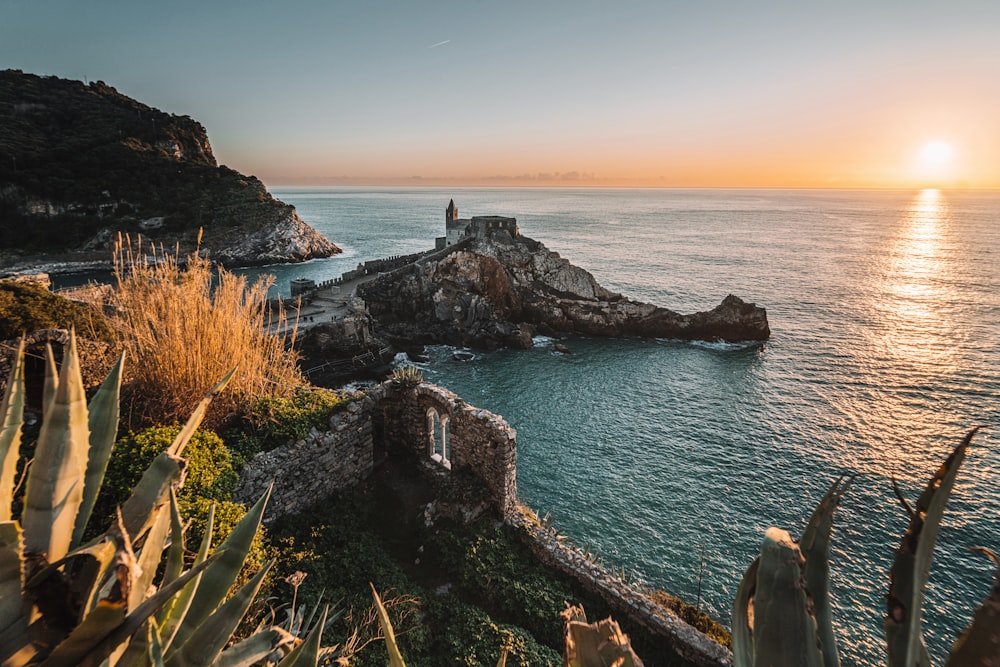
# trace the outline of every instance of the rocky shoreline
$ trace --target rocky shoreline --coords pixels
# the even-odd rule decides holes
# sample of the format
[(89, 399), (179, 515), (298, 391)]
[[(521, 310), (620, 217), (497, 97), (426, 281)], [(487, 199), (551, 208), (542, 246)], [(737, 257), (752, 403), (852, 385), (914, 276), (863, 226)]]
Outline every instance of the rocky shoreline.
[[(484, 349), (531, 347), (534, 336), (585, 335), (607, 337), (634, 337), (731, 342), (764, 341), (771, 335), (765, 309), (731, 294), (711, 311), (683, 315), (665, 308), (628, 299), (601, 286), (590, 273), (574, 265), (539, 242), (517, 233), (513, 218), (474, 218), (467, 238), (458, 244), (359, 286), (358, 291), (375, 323), (375, 334), (402, 348), (439, 343)], [(511, 221), (504, 227), (484, 229), (495, 220)]]

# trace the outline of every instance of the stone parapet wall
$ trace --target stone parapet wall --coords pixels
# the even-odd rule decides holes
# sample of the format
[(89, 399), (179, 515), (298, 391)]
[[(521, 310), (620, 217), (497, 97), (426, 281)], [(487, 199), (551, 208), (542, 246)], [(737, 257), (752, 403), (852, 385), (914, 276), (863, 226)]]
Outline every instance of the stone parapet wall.
[(544, 526), (530, 509), (519, 505), (506, 518), (507, 524), (523, 530), (528, 537), (530, 548), (540, 561), (573, 577), (586, 589), (604, 599), (616, 614), (620, 614), (639, 624), (655, 635), (667, 637), (671, 642), (678, 656), (687, 662), (698, 667), (731, 667), (733, 663), (732, 653), (727, 649), (682, 620), (670, 610), (652, 600), (649, 590), (609, 573), (595, 559), (576, 547), (565, 542), (563, 537), (550, 528)]
[(372, 413), (382, 388), (376, 388), (361, 400), (350, 404), (342, 411), (331, 416), (326, 432), (312, 429), (305, 438), (257, 455), (244, 468), (235, 497), (237, 501), (249, 504), (259, 498), (273, 481), (274, 486), (264, 517), (264, 523), (269, 524), (279, 517), (305, 510), (318, 500), (354, 486), (369, 476), (374, 468), (373, 451)]
[[(274, 482), (264, 521), (268, 524), (281, 516), (297, 512), (334, 493), (351, 487), (367, 478), (375, 466), (375, 452), (400, 447), (414, 455), (424, 473), (432, 475), (448, 475), (452, 470), (467, 469), (480, 479), (488, 491), (489, 503), (504, 518), (514, 509), (516, 502), (516, 433), (502, 417), (467, 404), (455, 394), (443, 388), (423, 383), (411, 388), (394, 387), (391, 380), (369, 390), (364, 398), (331, 417), (326, 431), (313, 429), (305, 438), (257, 455), (244, 468), (235, 498), (242, 503), (254, 502)], [(448, 423), (449, 464), (432, 459), (429, 445), (428, 410), (433, 408)], [(379, 424), (379, 434), (374, 427), (376, 420)]]

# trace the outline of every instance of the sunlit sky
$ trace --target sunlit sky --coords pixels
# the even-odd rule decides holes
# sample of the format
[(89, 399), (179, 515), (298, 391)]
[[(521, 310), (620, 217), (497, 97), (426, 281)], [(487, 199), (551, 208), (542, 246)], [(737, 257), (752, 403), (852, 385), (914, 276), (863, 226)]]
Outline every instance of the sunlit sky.
[(196, 2), (0, 0), (0, 67), (91, 81), (100, 79), (144, 103), (203, 122), (219, 161), (269, 183), (519, 185), (850, 187), (1000, 187), (1000, 1), (823, 2), (601, 1), (507, 0), (300, 2), (259, 0)]

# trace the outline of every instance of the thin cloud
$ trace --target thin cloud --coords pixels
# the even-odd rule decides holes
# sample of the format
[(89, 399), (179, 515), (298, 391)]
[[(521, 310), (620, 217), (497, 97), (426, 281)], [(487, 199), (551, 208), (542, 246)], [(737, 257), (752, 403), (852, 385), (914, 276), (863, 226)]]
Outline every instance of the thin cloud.
[(445, 40), (432, 45), (426, 48), (428, 49), (432, 49), (448, 44), (452, 40), (448, 39), (450, 40)]

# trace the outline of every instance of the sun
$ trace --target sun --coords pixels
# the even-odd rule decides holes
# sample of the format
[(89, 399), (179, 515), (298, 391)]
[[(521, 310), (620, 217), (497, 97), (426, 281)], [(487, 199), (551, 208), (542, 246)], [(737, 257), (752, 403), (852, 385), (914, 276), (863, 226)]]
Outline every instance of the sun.
[(953, 148), (948, 142), (940, 140), (934, 140), (925, 144), (921, 150), (921, 159), (924, 165), (931, 167), (941, 167), (946, 165), (950, 162), (953, 155)]

